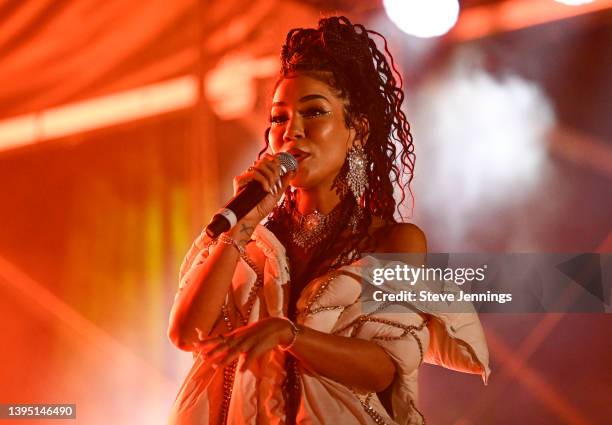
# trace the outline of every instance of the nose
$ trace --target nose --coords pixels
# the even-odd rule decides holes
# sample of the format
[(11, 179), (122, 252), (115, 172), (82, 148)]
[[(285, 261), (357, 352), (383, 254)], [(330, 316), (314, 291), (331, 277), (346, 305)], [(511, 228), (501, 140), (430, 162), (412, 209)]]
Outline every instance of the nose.
[(304, 138), (305, 135), (302, 121), (300, 117), (296, 114), (288, 120), (285, 129), (283, 136), (283, 140), (286, 142), (291, 141), (296, 141), (300, 139)]

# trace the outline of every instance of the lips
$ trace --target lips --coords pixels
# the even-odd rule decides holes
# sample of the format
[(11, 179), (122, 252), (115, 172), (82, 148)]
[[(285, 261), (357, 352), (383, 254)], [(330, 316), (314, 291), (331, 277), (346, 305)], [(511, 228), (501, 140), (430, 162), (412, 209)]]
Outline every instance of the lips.
[(301, 150), (296, 148), (293, 148), (286, 151), (296, 158), (297, 161), (299, 162), (310, 156), (310, 154)]

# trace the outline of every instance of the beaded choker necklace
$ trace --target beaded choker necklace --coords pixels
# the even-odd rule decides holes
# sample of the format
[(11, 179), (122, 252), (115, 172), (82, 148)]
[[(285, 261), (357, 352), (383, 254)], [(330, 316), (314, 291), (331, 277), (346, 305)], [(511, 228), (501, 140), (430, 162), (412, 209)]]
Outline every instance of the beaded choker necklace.
[(291, 236), (293, 243), (308, 252), (315, 246), (319, 244), (330, 236), (332, 230), (339, 221), (341, 213), (340, 203), (328, 214), (323, 214), (317, 210), (305, 215), (300, 213), (295, 206), (290, 212), (292, 225)]

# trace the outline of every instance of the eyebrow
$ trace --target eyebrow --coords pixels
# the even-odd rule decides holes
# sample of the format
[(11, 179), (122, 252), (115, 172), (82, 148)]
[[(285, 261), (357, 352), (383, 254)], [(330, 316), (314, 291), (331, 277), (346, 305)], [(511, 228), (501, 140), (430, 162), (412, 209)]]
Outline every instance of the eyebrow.
[[(318, 94), (310, 94), (312, 95), (308, 95), (304, 96), (297, 101), (301, 103), (302, 103), (315, 99), (323, 99), (329, 102), (329, 101), (325, 96)], [(288, 103), (282, 101), (279, 101), (272, 103), (272, 106), (284, 106)]]

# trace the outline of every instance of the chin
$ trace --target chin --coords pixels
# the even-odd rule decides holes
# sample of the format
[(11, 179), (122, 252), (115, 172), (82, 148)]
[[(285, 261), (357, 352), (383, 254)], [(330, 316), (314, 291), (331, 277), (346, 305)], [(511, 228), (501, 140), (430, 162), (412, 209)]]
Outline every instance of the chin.
[(298, 171), (297, 175), (290, 181), (290, 185), (295, 188), (307, 188), (312, 186), (312, 184), (311, 179), (304, 175)]
[(290, 181), (290, 186), (293, 188), (299, 189), (303, 189), (308, 187), (310, 187), (297, 179), (294, 179)]
[(290, 181), (290, 186), (294, 188), (305, 189), (312, 189), (324, 185), (329, 188), (331, 188), (332, 183), (337, 173), (331, 177), (331, 175), (324, 177), (319, 174), (315, 175), (307, 173), (303, 173), (303, 174), (298, 171), (297, 175)]

